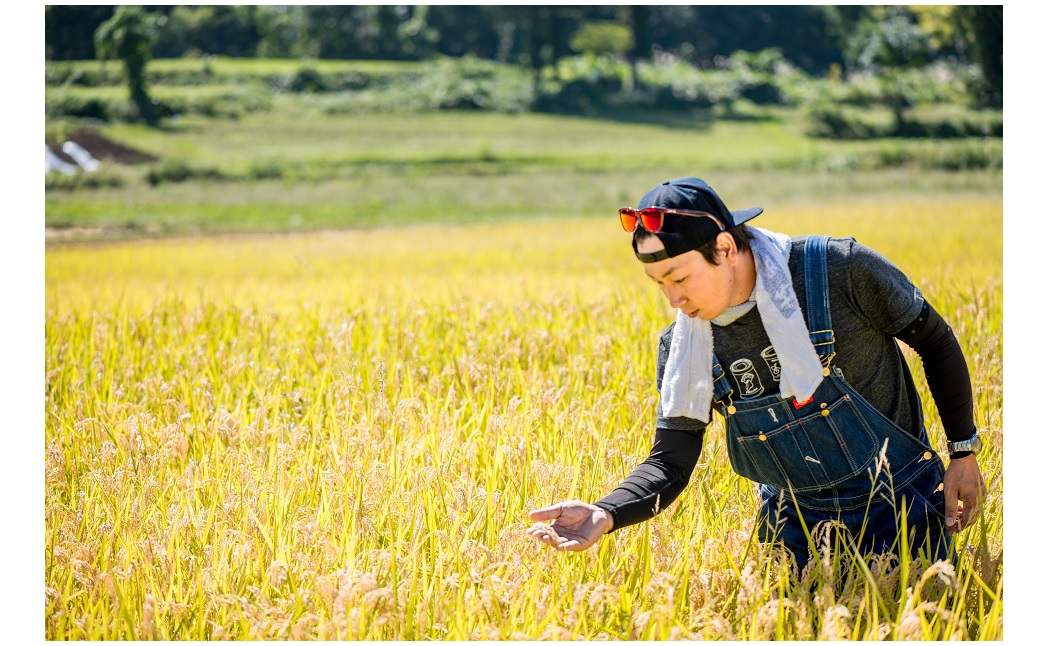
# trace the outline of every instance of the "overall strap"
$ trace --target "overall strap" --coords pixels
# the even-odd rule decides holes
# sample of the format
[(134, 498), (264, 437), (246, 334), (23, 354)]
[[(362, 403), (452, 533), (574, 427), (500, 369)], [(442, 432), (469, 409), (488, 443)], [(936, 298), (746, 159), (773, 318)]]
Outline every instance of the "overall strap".
[(810, 338), (825, 369), (825, 375), (835, 354), (834, 345), (834, 336), (831, 321), (827, 267), (827, 247), (830, 237), (811, 235), (806, 237), (804, 252), (804, 265), (807, 319)]
[[(829, 366), (835, 355), (834, 346), (834, 338), (831, 322), (827, 268), (827, 246), (830, 236), (806, 236), (804, 266), (806, 290), (806, 302), (809, 336), (824, 368), (824, 375), (829, 375)], [(725, 375), (716, 354), (712, 352), (713, 397), (717, 404), (732, 413), (732, 403), (733, 389)]]
[(729, 409), (732, 405), (732, 398), (733, 390), (729, 382), (725, 377), (722, 367), (714, 350), (712, 356), (712, 370), (713, 386), (714, 392), (713, 396), (716, 402), (724, 409)]

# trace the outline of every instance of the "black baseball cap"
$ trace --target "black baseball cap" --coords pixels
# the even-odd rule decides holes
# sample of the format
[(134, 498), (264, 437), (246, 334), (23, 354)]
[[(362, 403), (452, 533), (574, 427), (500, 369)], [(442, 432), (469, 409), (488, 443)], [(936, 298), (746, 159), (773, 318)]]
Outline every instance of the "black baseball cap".
[(709, 218), (676, 215), (665, 217), (661, 231), (655, 234), (664, 245), (664, 249), (655, 253), (645, 254), (638, 252), (635, 233), (632, 240), (633, 248), (639, 260), (646, 264), (677, 256), (702, 246), (711, 241), (723, 230), (727, 230), (745, 223), (763, 212), (763, 208), (755, 207), (730, 211), (714, 190), (702, 178), (684, 177), (663, 182), (645, 194), (638, 204), (639, 209), (653, 206), (681, 210), (706, 212), (716, 217), (726, 228), (721, 230), (717, 223)]

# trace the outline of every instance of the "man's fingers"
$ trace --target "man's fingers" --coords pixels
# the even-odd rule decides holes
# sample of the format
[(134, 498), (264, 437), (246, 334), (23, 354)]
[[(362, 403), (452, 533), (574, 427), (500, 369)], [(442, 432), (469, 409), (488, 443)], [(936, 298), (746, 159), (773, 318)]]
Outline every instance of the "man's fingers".
[(533, 521), (550, 521), (559, 518), (562, 513), (562, 503), (558, 503), (548, 507), (532, 510), (529, 514), (529, 519)]
[(981, 502), (962, 502), (958, 504), (957, 510), (954, 515), (954, 523), (947, 522), (947, 530), (951, 533), (958, 533), (966, 529), (978, 521), (982, 514), (982, 507)]
[(527, 529), (526, 533), (537, 538), (546, 535), (557, 535), (555, 528), (551, 525), (537, 524)]
[(961, 527), (962, 529), (976, 522), (981, 514), (981, 506), (977, 501), (972, 503), (965, 503), (963, 509), (962, 514)]
[(526, 532), (534, 540), (547, 547), (553, 547), (558, 550), (575, 551), (583, 549), (581, 541), (568, 538), (560, 535), (549, 525), (542, 525), (529, 528)]
[(956, 496), (957, 495), (947, 495), (945, 502), (945, 523), (948, 531), (956, 531), (957, 523), (961, 506)]
[(968, 494), (964, 500), (959, 500), (956, 495), (948, 496), (945, 505), (945, 522), (947, 529), (952, 532), (960, 531), (975, 521), (981, 510), (981, 501), (985, 491), (981, 490), (977, 493)]
[(529, 511), (529, 518), (536, 523), (526, 530), (527, 534), (542, 545), (554, 547), (557, 551), (583, 551), (595, 543), (600, 533), (588, 527), (593, 507), (578, 501), (571, 500), (562, 502), (546, 507)]

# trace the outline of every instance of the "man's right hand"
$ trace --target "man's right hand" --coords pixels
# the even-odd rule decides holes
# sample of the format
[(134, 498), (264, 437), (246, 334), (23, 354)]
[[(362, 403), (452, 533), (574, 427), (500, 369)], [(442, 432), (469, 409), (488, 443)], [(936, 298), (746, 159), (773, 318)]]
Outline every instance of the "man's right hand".
[(613, 528), (613, 517), (606, 509), (575, 500), (570, 500), (547, 507), (533, 510), (529, 513), (529, 518), (536, 523), (526, 531), (536, 541), (553, 546), (556, 550), (575, 551), (583, 551), (595, 544), (602, 536)]

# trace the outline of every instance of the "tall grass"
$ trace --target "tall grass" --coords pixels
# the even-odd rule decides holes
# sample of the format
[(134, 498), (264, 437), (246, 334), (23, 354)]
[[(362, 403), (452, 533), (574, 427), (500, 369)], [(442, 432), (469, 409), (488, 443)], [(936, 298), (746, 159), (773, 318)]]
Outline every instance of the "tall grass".
[[(524, 535), (528, 509), (567, 498), (596, 499), (646, 456), (653, 433), (655, 339), (672, 314), (631, 256), (626, 237), (611, 218), (446, 226), (53, 249), (46, 256), (46, 635), (48, 639), (674, 639), (1002, 639), (1003, 629), (1002, 344), (1001, 208), (999, 202), (933, 201), (772, 210), (759, 219), (770, 230), (854, 235), (901, 265), (954, 327), (972, 367), (990, 496), (982, 523), (959, 537), (960, 565), (918, 562), (887, 571), (880, 562), (860, 563), (848, 580), (821, 563), (807, 583), (795, 581), (752, 539), (755, 504), (749, 483), (729, 470), (721, 429), (712, 427), (691, 485), (676, 504), (648, 523), (612, 534), (585, 554), (542, 551)], [(941, 438), (931, 398), (925, 398), (933, 438)]]

